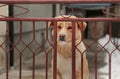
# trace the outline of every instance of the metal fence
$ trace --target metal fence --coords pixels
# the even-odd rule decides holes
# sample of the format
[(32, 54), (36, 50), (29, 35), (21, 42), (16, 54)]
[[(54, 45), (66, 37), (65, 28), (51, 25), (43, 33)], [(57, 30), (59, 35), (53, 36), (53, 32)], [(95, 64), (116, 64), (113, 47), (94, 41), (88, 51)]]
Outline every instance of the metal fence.
[[(6, 27), (5, 37), (4, 38), (0, 43), (0, 50), (2, 50), (2, 55), (4, 54), (4, 71), (0, 73), (2, 79), (10, 79), (14, 76), (9, 72), (14, 71), (14, 69), (10, 69), (10, 61), (14, 62), (15, 60), (10, 57), (11, 53), (15, 50), (13, 58), (17, 55), (18, 60), (16, 65), (18, 66), (17, 70), (18, 71), (14, 74), (19, 73), (16, 75), (18, 79), (41, 79), (41, 78), (45, 79), (49, 79), (53, 76), (53, 79), (57, 79), (57, 49), (58, 51), (57, 43), (58, 45), (57, 38), (57, 22), (71, 22), (73, 26), (71, 35), (72, 33), (71, 49), (72, 53), (71, 62), (72, 67), (71, 68), (71, 79), (76, 79), (76, 72), (75, 74), (76, 66), (76, 49), (81, 55), (81, 74), (80, 72), (81, 78), (79, 79), (84, 79), (83, 77), (84, 73), (83, 68), (84, 70), (83, 57), (84, 53), (86, 53), (89, 67), (89, 79), (112, 79), (116, 77), (120, 77), (120, 70), (116, 71), (116, 67), (120, 66), (119, 62), (120, 56), (120, 38), (118, 37), (113, 37), (113, 35), (117, 36), (120, 36), (119, 32), (120, 22), (120, 16), (115, 14), (107, 13), (106, 14), (113, 16), (112, 18), (108, 17), (90, 18), (69, 18), (72, 16), (70, 16), (66, 18), (44, 18), (38, 17), (32, 18), (28, 17), (24, 18), (21, 18), (15, 17), (28, 12), (29, 10), (23, 7), (18, 6), (15, 4), (28, 4), (26, 5), (33, 4), (61, 4), (71, 4), (81, 3), (79, 4), (88, 3), (116, 3), (120, 3), (120, 1), (118, 0), (90, 0), (92, 1), (84, 0), (73, 0), (75, 1), (65, 0), (63, 1), (57, 0), (16, 0), (18, 1), (13, 0), (0, 0), (0, 4), (14, 5), (15, 7), (19, 7), (25, 10), (25, 12), (16, 15), (10, 16), (12, 17), (3, 16), (0, 18), (0, 22), (4, 22), (6, 23), (5, 27)], [(75, 23), (80, 21), (81, 22), (93, 23), (93, 39), (91, 40), (84, 38), (84, 32), (80, 32), (82, 33), (82, 40), (77, 43), (77, 45), (75, 41), (76, 31)], [(108, 35), (105, 36), (105, 38), (101, 39), (98, 38), (98, 32), (99, 30), (97, 24), (99, 22), (103, 22), (107, 25), (103, 27), (110, 27), (106, 30), (108, 30)], [(16, 41), (12, 40), (10, 34), (10, 28), (13, 27), (9, 25), (12, 23), (18, 23), (18, 26), (13, 26), (19, 28), (19, 32)], [(27, 39), (27, 41), (24, 40), (25, 35), (23, 32), (25, 26), (22, 25), (26, 22), (30, 23), (32, 30), (31, 35), (31, 39)], [(37, 39), (38, 37), (36, 34), (36, 28), (38, 27), (44, 27), (45, 32), (43, 36), (43, 41), (41, 42)], [(26, 58), (31, 60), (29, 65), (31, 65), (31, 68), (24, 69), (24, 61), (23, 56), (27, 56), (31, 53), (30, 58)], [(44, 64), (43, 67), (44, 71), (43, 76), (39, 75), (37, 78), (37, 73), (43, 72), (41, 69), (37, 69), (36, 64), (36, 62), (41, 62), (42, 60)], [(51, 40), (51, 36), (50, 38), (49, 33), (51, 33), (51, 29), (48, 28), (49, 21), (54, 23), (54, 28), (53, 26), (54, 31), (54, 35), (52, 41)], [(86, 48), (82, 53), (77, 47), (82, 42), (85, 44)], [(51, 61), (51, 57), (52, 51), (53, 49), (53, 63), (54, 61), (53, 67), (53, 71), (51, 71), (51, 67), (49, 64)], [(29, 72), (30, 77), (28, 77), (24, 78), (24, 75), (29, 75), (25, 72), (29, 70), (31, 70), (30, 74)], [(42, 54), (36, 52), (43, 52), (44, 56), (44, 57), (37, 57), (38, 53), (40, 55)], [(37, 23), (42, 23), (40, 22), (44, 22), (45, 26), (38, 26)], [(112, 27), (115, 22), (118, 29), (113, 29)], [(48, 48), (44, 48), (45, 43), (49, 46)], [(26, 49), (29, 50), (26, 55)], [(113, 34), (113, 31), (117, 31), (115, 32), (117, 33)], [(53, 74), (54, 75), (49, 76), (52, 72)], [(14, 66), (12, 63), (12, 67), (14, 68)], [(103, 71), (99, 71), (100, 68)], [(62, 78), (60, 79), (65, 79), (63, 78)], [(41, 35), (40, 38), (42, 37)], [(6, 45), (7, 47), (4, 46)], [(113, 63), (118, 63), (116, 64)]]

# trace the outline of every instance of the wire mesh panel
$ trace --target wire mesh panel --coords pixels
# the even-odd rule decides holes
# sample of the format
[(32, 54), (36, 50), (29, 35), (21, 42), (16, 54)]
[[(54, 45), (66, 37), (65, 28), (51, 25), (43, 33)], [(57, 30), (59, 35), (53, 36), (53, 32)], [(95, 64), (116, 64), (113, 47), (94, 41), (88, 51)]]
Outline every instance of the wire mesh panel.
[[(118, 15), (114, 17), (118, 17), (116, 18), (99, 18), (101, 17), (93, 18), (81, 18), (75, 17), (75, 18), (71, 15), (65, 16), (67, 15), (62, 15), (58, 16), (61, 18), (44, 18), (38, 17), (32, 18), (28, 17), (16, 18), (18, 17), (22, 14), (27, 13), (29, 10), (23, 7), (16, 5), (13, 6), (15, 7), (24, 9), (25, 12), (22, 12), (14, 15), (10, 17), (8, 17), (1, 15), (0, 22), (1, 22), (0, 26), (3, 27), (2, 23), (4, 23), (4, 29), (5, 27), (4, 33), (6, 34), (1, 34), (0, 37), (0, 78), (3, 79), (119, 79), (120, 75), (119, 65), (120, 53), (120, 38), (119, 40), (120, 32), (119, 34), (120, 19)], [(10, 22), (12, 22), (14, 26), (14, 35), (13, 33), (14, 38), (13, 42), (9, 39), (11, 39), (10, 34), (10, 29), (11, 27)], [(101, 37), (99, 35), (102, 31), (103, 33), (103, 28), (107, 28), (107, 34)], [(86, 33), (86, 31), (89, 26), (89, 28), (87, 34), (92, 36), (92, 38), (88, 38), (84, 37)], [(0, 1), (3, 3), (9, 3), (11, 2), (9, 1)], [(11, 57), (13, 58), (13, 62), (12, 60), (13, 65), (11, 67), (11, 60), (10, 62)], [(11, 54), (11, 50), (14, 50), (13, 55), (12, 57)], [(16, 3), (15, 1), (14, 1), (10, 3)], [(56, 1), (56, 3), (60, 3), (58, 2)]]

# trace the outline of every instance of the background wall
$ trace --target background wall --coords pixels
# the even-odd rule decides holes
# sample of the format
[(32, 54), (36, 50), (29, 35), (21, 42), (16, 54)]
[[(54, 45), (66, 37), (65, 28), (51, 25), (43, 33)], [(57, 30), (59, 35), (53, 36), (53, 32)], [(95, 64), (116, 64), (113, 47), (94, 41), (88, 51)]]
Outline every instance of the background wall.
[[(31, 53), (36, 52), (34, 53), (38, 56), (40, 56), (38, 55), (43, 53), (43, 55), (40, 55), (42, 56), (37, 58), (40, 59), (42, 58), (40, 57), (42, 57), (44, 58), (40, 61), (38, 61), (35, 63), (39, 62), (39, 67), (44, 67), (42, 66), (46, 63), (42, 62), (45, 60), (45, 53), (43, 52), (44, 48), (46, 51), (46, 48), (50, 47), (49, 46), (48, 42), (45, 42), (45, 45), (43, 45), (44, 41), (46, 38), (45, 39), (46, 33), (46, 22), (35, 22), (35, 38), (34, 42), (31, 43), (31, 42), (33, 39), (33, 23), (31, 22), (23, 22), (22, 25), (22, 39), (23, 41), (18, 42), (20, 38), (20, 22), (14, 22), (14, 40), (17, 48), (14, 49), (14, 56), (15, 66), (17, 66), (19, 62), (19, 57), (20, 53), (22, 53), (23, 63), (25, 64), (29, 64), (29, 66), (33, 66), (31, 65), (30, 65), (32, 61), (32, 60), (30, 61), (29, 59), (33, 58), (32, 57), (33, 54)], [(22, 6), (29, 9), (31, 11), (28, 13), (17, 17), (35, 17), (33, 18), (38, 17), (36, 18), (40, 17), (42, 18), (43, 17), (50, 17), (54, 16), (52, 14), (52, 4), (37, 5), (31, 4), (33, 5), (20, 5), (18, 6)], [(16, 7), (14, 7), (14, 14), (17, 14), (23, 11), (23, 10)], [(49, 39), (51, 39), (51, 35), (52, 34), (48, 33), (49, 35)], [(30, 49), (27, 47), (25, 46), (27, 45), (30, 44), (29, 47), (32, 49)], [(19, 51), (17, 49), (18, 47)], [(39, 48), (38, 50), (36, 49)], [(35, 41), (36, 39), (36, 43)], [(25, 51), (24, 49), (25, 47)]]
[[(5, 65), (5, 52), (3, 48), (5, 48), (6, 49), (6, 43), (3, 44), (4, 41), (5, 41), (6, 37), (5, 37), (6, 36), (6, 22), (3, 21), (0, 21), (0, 45), (2, 45), (0, 48), (0, 73), (2, 69), (4, 68)], [(8, 6), (0, 7), (0, 15), (8, 16)], [(0, 6), (2, 6), (3, 4), (0, 4)], [(2, 16), (0, 16), (1, 18)], [(3, 45), (2, 44), (3, 44)], [(1, 48), (2, 47), (2, 48)]]

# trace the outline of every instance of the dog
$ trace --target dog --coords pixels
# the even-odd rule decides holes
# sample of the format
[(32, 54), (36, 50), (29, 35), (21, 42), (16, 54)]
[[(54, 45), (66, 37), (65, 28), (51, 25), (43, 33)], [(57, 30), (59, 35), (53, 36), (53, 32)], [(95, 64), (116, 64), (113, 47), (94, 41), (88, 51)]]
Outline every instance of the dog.
[[(73, 79), (71, 78), (72, 74), (72, 24), (73, 26), (72, 22), (68, 21), (58, 21), (57, 24), (57, 71), (56, 76), (57, 74), (57, 79)], [(75, 31), (76, 29), (75, 36), (75, 44), (81, 43), (75, 47), (78, 49), (75, 49), (76, 65), (75, 73), (76, 75), (76, 79), (81, 79), (81, 71), (82, 73), (81, 64), (81, 57), (82, 55), (80, 54), (83, 54), (83, 79), (88, 79), (89, 75), (88, 62), (87, 63), (86, 53), (84, 51), (86, 50), (85, 46), (82, 41), (82, 33), (85, 29), (87, 25), (87, 23), (85, 22), (76, 22), (75, 25)], [(76, 18), (78, 17), (71, 15), (72, 16), (65, 15), (61, 16), (54, 17), (56, 18), (66, 18), (64, 17), (69, 18), (67, 17), (72, 18)], [(48, 25), (48, 27), (50, 27), (54, 26), (54, 23), (53, 22), (49, 22)], [(52, 35), (54, 38), (54, 27), (52, 31)], [(53, 63), (54, 63), (52, 58), (52, 69), (53, 67)]]

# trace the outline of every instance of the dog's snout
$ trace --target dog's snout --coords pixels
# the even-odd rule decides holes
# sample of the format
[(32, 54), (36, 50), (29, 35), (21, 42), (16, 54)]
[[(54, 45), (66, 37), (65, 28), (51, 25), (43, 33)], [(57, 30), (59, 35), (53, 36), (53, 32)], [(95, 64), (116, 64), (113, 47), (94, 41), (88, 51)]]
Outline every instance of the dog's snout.
[(65, 41), (65, 34), (61, 34), (60, 36), (59, 34), (59, 40), (61, 41)]

